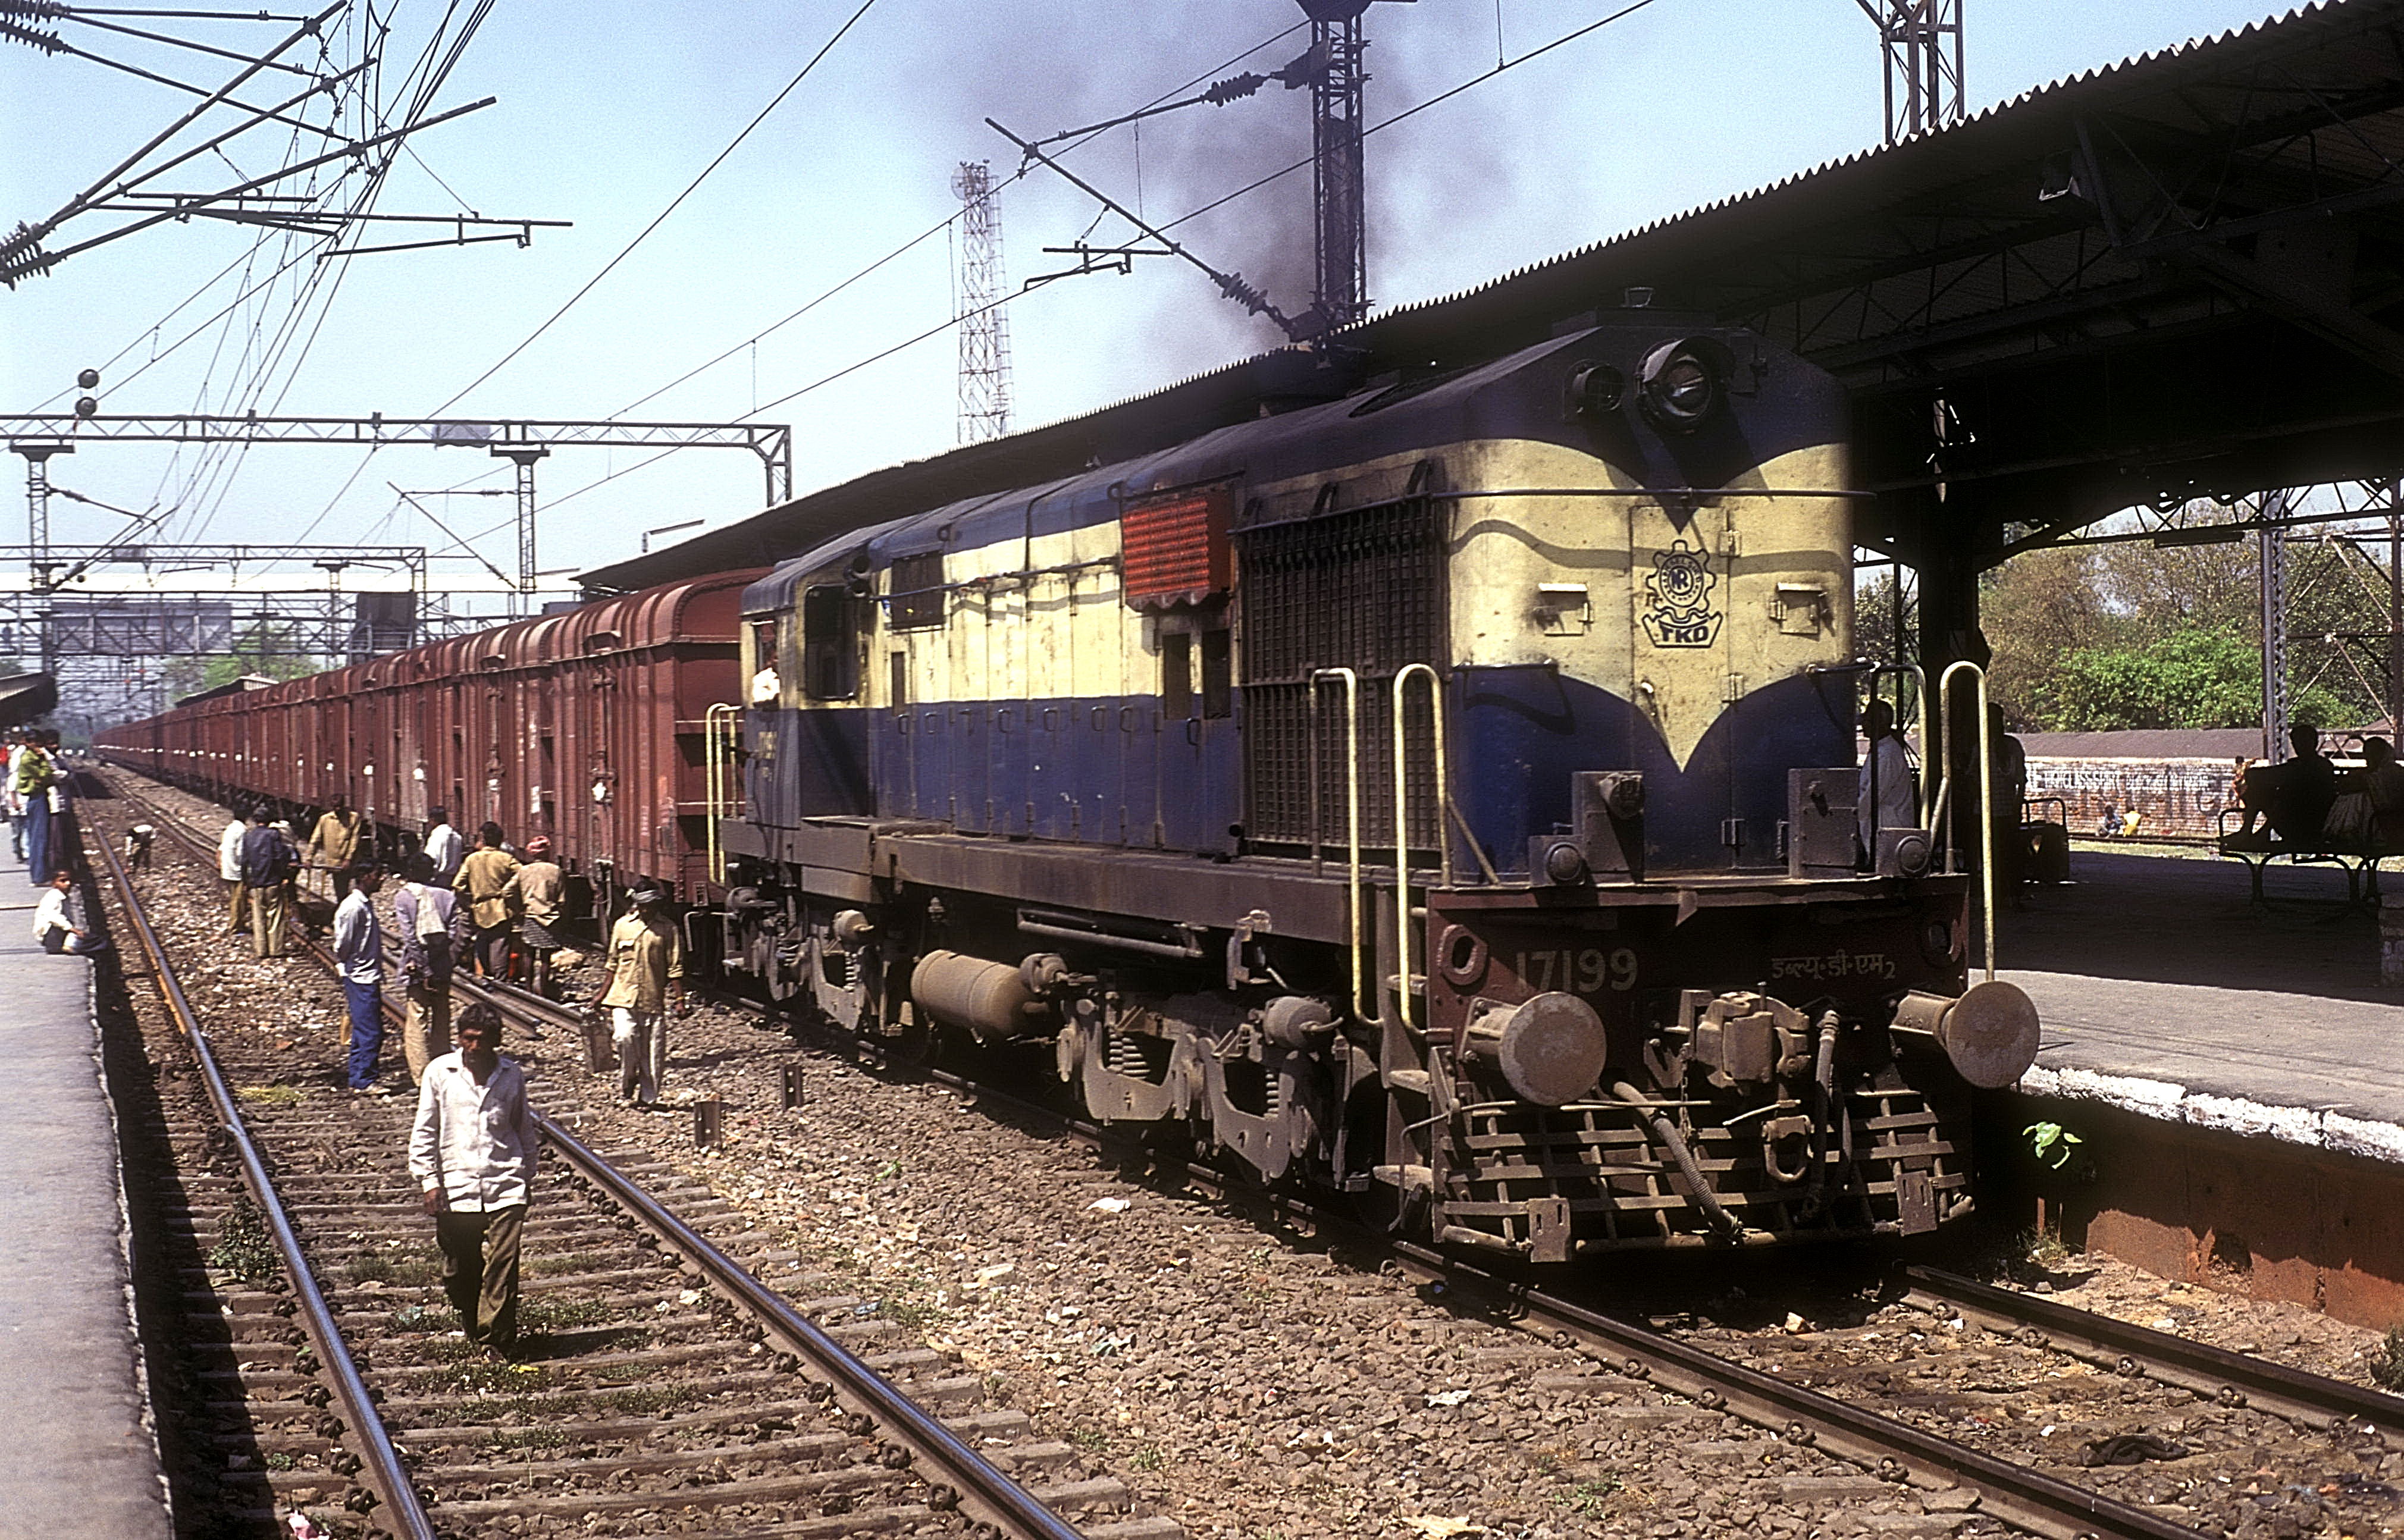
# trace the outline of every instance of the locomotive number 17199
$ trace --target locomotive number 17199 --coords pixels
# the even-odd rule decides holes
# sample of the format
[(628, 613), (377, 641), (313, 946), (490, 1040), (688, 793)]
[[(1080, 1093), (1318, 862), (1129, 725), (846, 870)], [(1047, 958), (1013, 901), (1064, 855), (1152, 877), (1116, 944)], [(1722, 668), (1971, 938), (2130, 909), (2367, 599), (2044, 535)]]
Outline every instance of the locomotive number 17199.
[(1538, 993), (1555, 989), (1581, 994), (1595, 994), (1603, 990), (1625, 991), (1634, 988), (1638, 968), (1637, 955), (1630, 947), (1621, 947), (1610, 950), (1593, 947), (1582, 949), (1551, 949), (1518, 952), (1516, 959), (1516, 974), (1524, 985)]

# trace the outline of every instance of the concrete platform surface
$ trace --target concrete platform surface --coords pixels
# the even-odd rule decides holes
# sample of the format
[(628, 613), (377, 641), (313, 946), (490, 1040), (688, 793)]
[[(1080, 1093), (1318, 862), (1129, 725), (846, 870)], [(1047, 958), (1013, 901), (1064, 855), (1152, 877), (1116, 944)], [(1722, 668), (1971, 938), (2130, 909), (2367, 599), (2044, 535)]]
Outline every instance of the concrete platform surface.
[[(2404, 1163), (2404, 992), (2380, 984), (2376, 922), (2366, 913), (2341, 914), (2344, 881), (2331, 870), (2273, 868), (2266, 885), (2273, 908), (2250, 905), (2245, 871), (2237, 861), (2082, 851), (2074, 856), (2074, 887), (2030, 889), (2021, 907), (2000, 913), (1997, 952), (2003, 974), (2029, 991), (2044, 1022), (2043, 1047), (2020, 1089), (2033, 1095), (2098, 1101), (2145, 1115)], [(2404, 876), (2390, 875), (2389, 887), (2404, 900)]]
[(133, 1321), (117, 1139), (100, 1077), (90, 961), (44, 953), (30, 934), (35, 892), (5, 838), (0, 838), (0, 1067), (5, 1067), (8, 1117), (0, 1144), (0, 1532), (51, 1540), (108, 1540), (170, 1533), (167, 1495), (143, 1383)]

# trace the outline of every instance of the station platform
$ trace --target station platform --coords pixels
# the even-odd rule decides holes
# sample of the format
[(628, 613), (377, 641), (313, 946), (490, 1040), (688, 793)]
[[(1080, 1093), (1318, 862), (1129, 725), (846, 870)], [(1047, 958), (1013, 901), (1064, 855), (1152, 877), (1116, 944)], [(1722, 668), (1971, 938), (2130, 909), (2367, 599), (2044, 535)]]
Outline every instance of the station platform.
[[(2404, 992), (2381, 984), (2376, 916), (2346, 905), (2343, 875), (2325, 868), (2275, 868), (2266, 875), (2267, 907), (2251, 903), (2246, 871), (2234, 860), (2081, 850), (2073, 855), (2074, 886), (2029, 889), (2020, 907), (1999, 912), (1999, 973), (2029, 991), (2044, 1025), (2037, 1062), (1992, 1112), (1981, 1139), (2026, 1146), (2029, 1124), (2056, 1121), (2081, 1139), (2076, 1158), (2058, 1170), (2042, 1168), (2026, 1148), (2009, 1164), (2023, 1183), (2017, 1222), (2172, 1278), (2259, 1297), (2305, 1303), (2358, 1324), (2383, 1328), (2404, 1319), (2404, 1230), (2391, 1222), (2404, 1197)], [(2404, 897), (2404, 875), (2387, 882)]]
[(2029, 889), (2020, 908), (2001, 911), (1997, 950), (2002, 973), (2032, 995), (2045, 1029), (2037, 1063), (2020, 1087), (2030, 1094), (2104, 1102), (2134, 1113), (2404, 1163), (2404, 991), (2381, 985), (2376, 921), (2369, 913), (2343, 913), (2343, 875), (2327, 868), (2274, 868), (2266, 878), (2271, 909), (2249, 903), (2247, 875), (2237, 861), (2078, 851), (2071, 887)]
[(133, 1314), (127, 1230), (113, 1111), (101, 1081), (91, 961), (46, 953), (33, 939), (31, 925), (37, 894), (6, 839), (0, 837), (0, 1069), (8, 1093), (6, 1138), (0, 1138), (0, 1531), (50, 1540), (167, 1536), (173, 1528)]

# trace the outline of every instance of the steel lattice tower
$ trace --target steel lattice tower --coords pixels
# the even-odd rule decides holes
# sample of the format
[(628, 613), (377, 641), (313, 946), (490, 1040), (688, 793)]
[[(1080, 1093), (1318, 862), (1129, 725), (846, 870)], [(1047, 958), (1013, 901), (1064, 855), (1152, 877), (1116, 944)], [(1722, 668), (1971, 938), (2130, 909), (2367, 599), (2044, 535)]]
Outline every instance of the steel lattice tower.
[(1332, 329), (1359, 319), (1366, 311), (1363, 157), (1363, 87), (1366, 80), (1362, 17), (1371, 0), (1299, 0), (1312, 24), (1316, 290), (1311, 332)]
[(989, 162), (960, 162), (951, 186), (964, 205), (960, 227), (955, 311), (958, 318), (957, 439), (963, 444), (1002, 437), (1010, 430), (1010, 360), (1006, 317), (1002, 307), (1004, 273), (1001, 228)]
[(1884, 94), (1885, 139), (1888, 145), (1960, 121), (1965, 115), (1962, 0), (1855, 0), (1880, 29), (1885, 63)]

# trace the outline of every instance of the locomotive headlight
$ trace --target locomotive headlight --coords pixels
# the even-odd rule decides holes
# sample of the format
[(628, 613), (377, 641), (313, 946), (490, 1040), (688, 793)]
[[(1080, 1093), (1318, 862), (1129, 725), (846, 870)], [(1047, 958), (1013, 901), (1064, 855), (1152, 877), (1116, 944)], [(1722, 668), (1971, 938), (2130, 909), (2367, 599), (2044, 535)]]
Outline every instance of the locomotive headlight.
[(1692, 431), (1720, 411), (1727, 393), (1727, 363), (1724, 349), (1708, 339), (1687, 338), (1663, 343), (1647, 355), (1639, 374), (1643, 409), (1657, 426), (1676, 431)]

